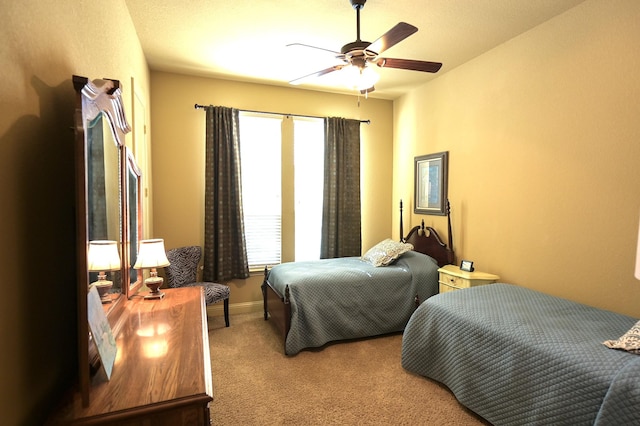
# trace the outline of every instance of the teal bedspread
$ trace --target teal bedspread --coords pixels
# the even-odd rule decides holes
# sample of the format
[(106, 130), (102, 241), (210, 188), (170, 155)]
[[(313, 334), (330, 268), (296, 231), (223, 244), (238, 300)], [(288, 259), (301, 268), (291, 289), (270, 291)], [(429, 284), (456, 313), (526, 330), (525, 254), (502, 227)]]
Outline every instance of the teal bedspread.
[(402, 365), (408, 371), (437, 380), (450, 388), (460, 402), (495, 425), (640, 425), (640, 356), (623, 351), (610, 349), (603, 345), (603, 341), (620, 337), (636, 323), (637, 319), (508, 284), (492, 284), (441, 294), (429, 299), (416, 310), (408, 323), (403, 336)]
[(392, 265), (385, 267), (374, 267), (357, 257), (286, 263), (273, 267), (267, 277), (268, 283), (283, 296), (289, 287), (291, 310), (291, 326), (285, 342), (285, 353), (292, 356), (305, 348), (318, 347), (332, 341), (374, 336), (403, 330), (415, 308), (415, 297), (425, 300), (438, 292), (438, 267), (434, 259), (421, 253), (409, 252), (403, 255)]

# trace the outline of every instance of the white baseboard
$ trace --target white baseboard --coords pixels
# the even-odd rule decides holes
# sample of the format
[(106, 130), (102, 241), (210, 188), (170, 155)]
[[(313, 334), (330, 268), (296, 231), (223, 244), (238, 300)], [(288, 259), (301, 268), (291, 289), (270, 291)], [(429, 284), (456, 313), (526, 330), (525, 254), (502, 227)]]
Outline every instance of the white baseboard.
[[(257, 312), (262, 312), (264, 308), (263, 301), (252, 301), (254, 302), (232, 303), (229, 304), (229, 315), (250, 313)], [(208, 316), (215, 317), (219, 316), (222, 317), (224, 316), (224, 310), (222, 301), (218, 303), (206, 306), (207, 314)]]

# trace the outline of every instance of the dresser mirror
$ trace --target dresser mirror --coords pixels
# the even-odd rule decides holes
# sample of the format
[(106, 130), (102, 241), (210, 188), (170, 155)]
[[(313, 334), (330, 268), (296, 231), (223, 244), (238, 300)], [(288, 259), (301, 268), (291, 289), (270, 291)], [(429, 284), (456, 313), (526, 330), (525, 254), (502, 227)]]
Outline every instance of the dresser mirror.
[(90, 370), (93, 360), (90, 356), (90, 343), (88, 323), (87, 295), (89, 287), (97, 278), (97, 272), (89, 272), (88, 248), (91, 240), (116, 240), (120, 259), (120, 270), (105, 272), (112, 283), (107, 303), (103, 305), (108, 317), (121, 306), (130, 289), (129, 264), (124, 241), (128, 241), (127, 224), (128, 201), (123, 190), (126, 185), (125, 173), (125, 136), (131, 129), (125, 117), (119, 81), (113, 80), (90, 80), (85, 77), (73, 76), (73, 82), (76, 93), (75, 130), (76, 182), (76, 204), (78, 307), (78, 357), (80, 390), (83, 406), (89, 405)]
[[(121, 161), (120, 156), (121, 148), (114, 138), (109, 127), (108, 118), (104, 113), (100, 112), (95, 118), (86, 120), (87, 170), (86, 176), (87, 192), (87, 211), (88, 241), (103, 240), (120, 241), (122, 232), (121, 225), (120, 168)], [(111, 289), (107, 291), (109, 300), (116, 300), (122, 292), (122, 270), (106, 272), (108, 280), (113, 283)], [(89, 283), (97, 282), (99, 272), (95, 271), (89, 271)]]

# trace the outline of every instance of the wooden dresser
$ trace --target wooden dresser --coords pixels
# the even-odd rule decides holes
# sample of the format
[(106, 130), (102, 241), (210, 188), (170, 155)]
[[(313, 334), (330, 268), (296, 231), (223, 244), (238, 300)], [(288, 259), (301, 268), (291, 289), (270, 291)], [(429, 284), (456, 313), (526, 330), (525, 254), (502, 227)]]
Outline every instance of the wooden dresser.
[(163, 289), (165, 297), (159, 300), (145, 300), (139, 295), (125, 302), (119, 321), (121, 327), (116, 339), (118, 352), (110, 381), (101, 370), (95, 376), (91, 387), (89, 407), (82, 407), (79, 392), (69, 397), (51, 419), (49, 424), (113, 424), (130, 426), (147, 425), (210, 425), (209, 403), (213, 400), (211, 369), (206, 314), (202, 287), (191, 287), (175, 289)]
[(452, 265), (446, 265), (439, 269), (439, 292), (442, 293), (471, 287), (480, 285), (484, 285), (494, 283), (498, 280), (500, 276), (488, 273), (476, 271), (472, 272), (463, 271), (458, 266)]

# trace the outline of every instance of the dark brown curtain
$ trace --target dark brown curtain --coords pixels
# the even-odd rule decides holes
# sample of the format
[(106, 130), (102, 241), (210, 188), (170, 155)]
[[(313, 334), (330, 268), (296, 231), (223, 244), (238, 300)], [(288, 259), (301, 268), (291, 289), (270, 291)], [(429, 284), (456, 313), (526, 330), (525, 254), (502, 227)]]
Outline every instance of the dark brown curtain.
[(239, 137), (239, 111), (231, 108), (210, 106), (206, 108), (205, 208), (205, 235), (203, 280), (211, 282), (225, 282), (235, 278), (249, 278), (249, 272), (245, 241), (241, 192), (241, 177)]
[(331, 258), (361, 255), (361, 216), (360, 193), (360, 121), (330, 117), (325, 119), (325, 160), (321, 254), (321, 258)]

